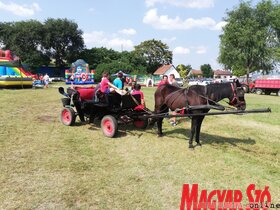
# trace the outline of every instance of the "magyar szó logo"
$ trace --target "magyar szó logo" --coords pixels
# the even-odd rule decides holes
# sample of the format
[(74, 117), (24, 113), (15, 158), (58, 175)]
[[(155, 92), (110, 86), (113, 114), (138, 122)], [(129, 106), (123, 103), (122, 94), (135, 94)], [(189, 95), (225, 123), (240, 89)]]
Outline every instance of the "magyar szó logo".
[(183, 186), (180, 210), (217, 210), (227, 210), (225, 209), (234, 210), (254, 210), (276, 209), (280, 208), (280, 203), (276, 204), (271, 202), (271, 195), (269, 191), (269, 187), (267, 186), (263, 189), (256, 189), (255, 184), (251, 184), (247, 187), (246, 194), (244, 194), (239, 190), (216, 190), (208, 191), (204, 188), (199, 194), (198, 184), (188, 185), (190, 184), (184, 184)]

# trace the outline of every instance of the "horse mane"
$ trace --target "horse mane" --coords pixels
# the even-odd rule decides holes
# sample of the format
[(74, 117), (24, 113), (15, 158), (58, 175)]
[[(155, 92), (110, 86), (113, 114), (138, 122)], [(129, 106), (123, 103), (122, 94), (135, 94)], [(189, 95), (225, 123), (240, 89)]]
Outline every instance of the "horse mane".
[(218, 90), (216, 89), (220, 89), (229, 86), (227, 85), (231, 83), (229, 82), (225, 82), (227, 83), (213, 83), (209, 84), (205, 87), (207, 87), (207, 92), (212, 92)]

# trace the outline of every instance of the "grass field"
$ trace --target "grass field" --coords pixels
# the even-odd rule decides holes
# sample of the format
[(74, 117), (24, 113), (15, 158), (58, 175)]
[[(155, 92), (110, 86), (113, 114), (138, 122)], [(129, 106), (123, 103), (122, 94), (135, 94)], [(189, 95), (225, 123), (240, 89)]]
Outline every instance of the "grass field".
[[(54, 87), (47, 90), (0, 90), (0, 201), (0, 209), (152, 209), (178, 209), (181, 201), (182, 187), (184, 183), (199, 183), (199, 190), (205, 189), (209, 191), (217, 189), (240, 189), (246, 198), (246, 189), (249, 184), (256, 184), (257, 189), (263, 189), (267, 184), (274, 203), (280, 203), (280, 97), (250, 94), (246, 95), (247, 109), (263, 108), (268, 107), (272, 108), (272, 113), (251, 114), (239, 116), (235, 115), (214, 116), (206, 117), (202, 127), (201, 139), (203, 146), (197, 147), (192, 151), (188, 149), (188, 143), (190, 128), (190, 120), (184, 120), (174, 128), (165, 120), (163, 125), (165, 137), (161, 138), (156, 137), (156, 128), (149, 128), (144, 131), (138, 130), (129, 125), (121, 126), (117, 137), (112, 139), (105, 138), (99, 127), (93, 124), (82, 125), (78, 122), (76, 126), (72, 127), (63, 126), (59, 119), (61, 109), (60, 96)], [(147, 106), (153, 110), (153, 87), (144, 89)]]

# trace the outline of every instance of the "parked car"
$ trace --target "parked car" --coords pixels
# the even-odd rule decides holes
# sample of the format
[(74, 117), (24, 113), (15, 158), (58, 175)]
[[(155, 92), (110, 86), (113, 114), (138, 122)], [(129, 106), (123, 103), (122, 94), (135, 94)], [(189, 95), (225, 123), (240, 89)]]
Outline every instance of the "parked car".
[(213, 80), (209, 79), (206, 79), (202, 80), (189, 80), (189, 86), (194, 85), (200, 85), (205, 86), (209, 84), (213, 83)]
[(175, 78), (175, 79), (180, 87), (184, 86), (183, 85), (183, 79), (181, 78)]
[(65, 82), (65, 78), (63, 77), (50, 77), (50, 82)]

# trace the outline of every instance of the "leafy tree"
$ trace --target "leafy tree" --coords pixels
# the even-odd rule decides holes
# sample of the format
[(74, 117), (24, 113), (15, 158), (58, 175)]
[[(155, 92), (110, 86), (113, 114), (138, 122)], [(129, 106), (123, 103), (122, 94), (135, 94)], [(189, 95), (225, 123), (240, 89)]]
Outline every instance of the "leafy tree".
[(44, 51), (41, 44), (42, 42), (42, 34), (44, 34), (42, 25), (39, 21), (31, 20), (29, 21), (12, 22), (4, 23), (0, 23), (0, 39), (5, 49), (9, 49), (23, 61), (29, 65), (34, 68), (41, 65), (47, 65), (50, 61), (48, 57)]
[(212, 77), (213, 76), (213, 72), (212, 68), (210, 64), (204, 64), (203, 66), (202, 64), (200, 68), (203, 74), (203, 77), (208, 78)]
[(103, 47), (99, 48), (86, 49), (81, 52), (79, 56), (85, 60), (85, 61), (94, 66), (95, 69), (99, 64), (106, 63), (110, 63), (114, 60), (117, 60), (121, 58), (121, 56), (119, 52), (112, 50), (114, 49), (109, 49)]
[(84, 43), (82, 35), (82, 30), (78, 29), (78, 25), (74, 22), (66, 19), (54, 19), (50, 18), (45, 21), (44, 26), (44, 30), (45, 34), (44, 38), (43, 45), (51, 59), (54, 59), (56, 67), (61, 67), (65, 66), (66, 62), (70, 63), (76, 59), (76, 54), (80, 53), (84, 46)]
[(152, 39), (153, 40), (148, 40), (143, 42), (136, 46), (135, 47), (134, 53), (141, 59), (145, 60), (147, 68), (147, 73), (152, 73), (159, 67), (164, 64), (168, 64), (172, 63), (172, 53), (167, 45), (158, 40)]
[(121, 70), (126, 73), (130, 73), (132, 71), (133, 67), (130, 65), (129, 64), (120, 62), (116, 60), (115, 60), (110, 63), (103, 63), (98, 65), (96, 69), (95, 75), (95, 79), (96, 81), (100, 81), (102, 77), (103, 72), (108, 72), (109, 74), (113, 74)]
[(241, 2), (237, 8), (227, 13), (227, 17), (224, 19), (229, 23), (223, 28), (224, 33), (220, 37), (221, 41), (220, 46), (219, 62), (225, 65), (225, 67), (233, 70), (236, 75), (242, 75), (247, 74), (247, 78), (249, 77), (249, 73), (258, 69), (270, 70), (274, 64), (272, 60), (273, 56), (272, 46), (273, 38), (271, 32), (271, 14), (273, 7), (271, 1), (264, 1), (260, 2), (254, 9), (250, 4), (250, 2)]
[(179, 73), (182, 78), (186, 78), (188, 74), (191, 70), (192, 69), (191, 65), (189, 65), (179, 64), (176, 68), (176, 69)]
[(272, 15), (272, 28), (274, 32), (275, 36), (275, 40), (274, 38), (275, 43), (273, 51), (274, 55), (274, 59), (278, 62), (280, 62), (280, 20), (280, 3), (273, 8)]

